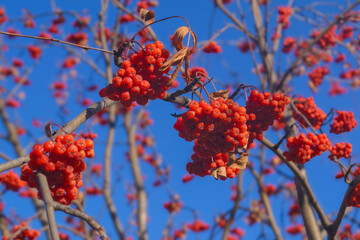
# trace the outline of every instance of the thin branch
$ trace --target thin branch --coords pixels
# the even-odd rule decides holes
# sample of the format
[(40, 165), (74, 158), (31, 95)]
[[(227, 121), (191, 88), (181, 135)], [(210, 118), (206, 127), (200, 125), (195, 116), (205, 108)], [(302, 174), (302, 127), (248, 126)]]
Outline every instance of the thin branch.
[(86, 51), (90, 50), (94, 50), (104, 52), (109, 54), (113, 54), (113, 52), (111, 51), (106, 50), (98, 48), (91, 47), (83, 45), (76, 44), (69, 42), (64, 41), (57, 39), (52, 38), (40, 37), (28, 35), (19, 34), (6, 32), (0, 31), (0, 35), (1, 34), (14, 37), (19, 37), (36, 39), (40, 40), (56, 42), (63, 44), (69, 45), (81, 48), (85, 50)]
[(100, 238), (103, 240), (107, 240), (107, 236), (103, 227), (92, 217), (78, 210), (72, 208), (66, 205), (61, 204), (57, 202), (53, 202), (54, 208), (56, 210), (58, 210), (78, 218), (85, 220), (88, 224), (90, 226), (100, 234)]
[(46, 213), (47, 215), (51, 237), (52, 240), (60, 240), (58, 231), (55, 219), (53, 200), (52, 196), (51, 196), (49, 187), (47, 179), (45, 175), (41, 173), (37, 173), (37, 178), (41, 192), (44, 201)]

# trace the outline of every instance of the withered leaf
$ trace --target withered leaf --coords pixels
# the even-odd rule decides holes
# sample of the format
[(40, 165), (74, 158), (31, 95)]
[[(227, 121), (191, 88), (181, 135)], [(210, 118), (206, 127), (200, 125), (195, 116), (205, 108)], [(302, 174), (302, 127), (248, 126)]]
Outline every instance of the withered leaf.
[(229, 96), (229, 90), (221, 90), (217, 92), (214, 92), (210, 93), (210, 97), (212, 97), (214, 99), (222, 98), (227, 99)]
[(226, 171), (226, 167), (222, 166), (224, 167), (214, 168), (212, 168), (211, 171), (211, 176), (214, 177), (217, 181), (219, 177), (223, 177), (226, 178), (227, 176)]
[(248, 163), (248, 158), (249, 154), (247, 153), (241, 153), (240, 157), (236, 158), (235, 159), (235, 154), (232, 153), (233, 155), (230, 154), (228, 159), (227, 166), (233, 168), (241, 169), (245, 169), (246, 167), (247, 161)]
[(180, 62), (182, 65), (182, 62), (187, 53), (188, 48), (187, 47), (183, 48), (175, 54), (172, 56), (165, 62), (163, 64), (160, 68), (159, 71), (163, 71), (169, 67), (169, 66), (178, 65), (179, 65)]
[(155, 16), (154, 18), (154, 13), (153, 11), (141, 8), (140, 11), (140, 16), (143, 21), (144, 19), (145, 24), (147, 25), (152, 23), (153, 21), (154, 23)]
[(175, 32), (173, 38), (173, 42), (175, 47), (178, 51), (181, 49), (183, 49), (183, 40), (186, 35), (190, 32), (191, 35), (193, 39), (193, 45), (194, 49), (197, 43), (197, 38), (194, 32), (192, 31), (189, 30), (189, 28), (185, 26), (181, 26), (183, 27), (179, 27)]
[(176, 79), (177, 75), (180, 70), (184, 59), (181, 59), (181, 60), (174, 71), (173, 72), (167, 85), (167, 87), (170, 87), (175, 79)]
[(50, 137), (51, 139), (52, 134), (52, 130), (51, 123), (47, 123), (44, 127), (45, 133), (49, 139)]

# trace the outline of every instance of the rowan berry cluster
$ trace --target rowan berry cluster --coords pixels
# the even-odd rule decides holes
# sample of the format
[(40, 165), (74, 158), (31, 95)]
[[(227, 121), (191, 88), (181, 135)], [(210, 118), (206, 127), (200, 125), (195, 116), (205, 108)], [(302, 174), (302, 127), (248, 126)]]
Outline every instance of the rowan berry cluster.
[(129, 60), (123, 61), (122, 66), (117, 72), (117, 76), (114, 77), (111, 84), (100, 90), (99, 95), (102, 97), (107, 97), (115, 101), (120, 101), (125, 106), (130, 106), (133, 101), (136, 101), (139, 105), (143, 105), (147, 104), (148, 100), (154, 100), (157, 98), (161, 98), (165, 97), (165, 90), (167, 90), (170, 78), (164, 74), (170, 72), (170, 67), (163, 71), (159, 71), (159, 69), (169, 56), (169, 52), (164, 47), (163, 42), (157, 41), (154, 43), (150, 43), (145, 46), (145, 50), (139, 50), (138, 52), (131, 55)]
[[(336, 26), (333, 26), (321, 37), (319, 41), (316, 42), (317, 45), (322, 49), (323, 49), (335, 46), (336, 44)], [(311, 35), (312, 38), (315, 38), (320, 35), (320, 32), (316, 30), (315, 29)]]
[(287, 7), (281, 6), (279, 7), (278, 8), (278, 15), (279, 13), (278, 19), (278, 23), (281, 24), (282, 24), (282, 28), (284, 29), (288, 28), (290, 23), (289, 21), (289, 17), (292, 13), (290, 6), (285, 6)]
[(221, 46), (219, 46), (216, 42), (212, 41), (208, 42), (205, 46), (204, 45), (203, 52), (208, 53), (220, 53), (222, 50)]
[(174, 199), (174, 200), (167, 202), (166, 201), (163, 205), (166, 210), (170, 213), (172, 213), (179, 212), (182, 206), (182, 204), (178, 199)]
[(17, 173), (16, 173), (11, 170), (7, 172), (0, 174), (0, 181), (3, 185), (4, 184), (6, 190), (10, 190), (16, 192), (21, 188), (26, 186), (26, 183), (20, 180), (20, 179)]
[[(199, 102), (192, 100), (189, 104), (190, 109), (177, 119), (174, 128), (179, 132), (179, 136), (188, 141), (196, 140), (193, 148), (194, 152), (191, 158), (194, 161), (187, 164), (187, 172), (201, 176), (209, 175), (212, 168), (225, 166), (227, 162), (227, 157), (226, 152), (232, 151), (237, 147), (246, 147), (249, 135), (246, 123), (249, 118), (244, 107), (241, 107), (231, 99), (218, 98), (209, 104), (203, 100)], [(229, 176), (234, 177), (238, 172), (233, 173), (232, 169), (228, 168)], [(215, 157), (216, 160), (212, 161)]]
[[(39, 235), (40, 237), (40, 232), (36, 230), (27, 228), (29, 229), (24, 229), (18, 236), (17, 234), (16, 240), (35, 240)], [(27, 223), (25, 222), (23, 222), (19, 225), (15, 225), (11, 231), (11, 234), (13, 234), (19, 230), (25, 227), (26, 227)], [(3, 235), (2, 240), (7, 240), (8, 238), (4, 236)]]
[(78, 189), (82, 187), (83, 183), (82, 178), (82, 172), (86, 170), (86, 165), (83, 161), (84, 157), (91, 158), (94, 156), (94, 145), (93, 141), (89, 139), (85, 140), (81, 138), (75, 140), (73, 135), (69, 134), (65, 135), (60, 135), (56, 137), (55, 141), (46, 141), (43, 145), (39, 144), (35, 145), (30, 153), (30, 160), (27, 165), (23, 166), (21, 170), (21, 180), (26, 181), (29, 187), (37, 188), (38, 192), (38, 198), (42, 198), (39, 188), (37, 177), (37, 173), (43, 173), (47, 178), (52, 196), (54, 200), (66, 205), (70, 205), (71, 201), (77, 199), (78, 193)]
[(263, 137), (262, 133), (268, 129), (273, 124), (275, 120), (279, 120), (283, 116), (283, 112), (286, 106), (290, 103), (290, 99), (282, 93), (273, 93), (272, 97), (270, 100), (271, 94), (268, 92), (260, 93), (256, 90), (252, 90), (250, 95), (246, 103), (246, 110), (249, 115), (249, 121), (247, 122), (248, 130), (250, 133), (250, 137), (249, 142), (251, 142), (255, 139), (261, 141)]
[[(196, 77), (203, 76), (200, 79), (200, 81), (204, 82), (206, 81), (206, 77), (204, 76), (208, 76), (208, 74), (205, 68), (199, 67), (194, 67), (189, 69), (190, 78), (193, 79)], [(182, 75), (185, 76), (185, 73)]]
[(333, 161), (335, 156), (337, 159), (344, 158), (349, 158), (352, 151), (352, 146), (350, 143), (346, 143), (342, 142), (340, 143), (335, 143), (329, 150), (331, 154), (329, 156), (330, 159)]
[(329, 91), (329, 95), (331, 96), (335, 96), (343, 94), (347, 92), (347, 88), (341, 86), (339, 82), (331, 82), (331, 86)]
[(244, 42), (239, 43), (238, 47), (241, 52), (245, 53), (249, 52), (250, 49), (253, 50), (255, 49), (255, 43), (253, 42), (243, 41)]
[[(327, 116), (321, 109), (317, 107), (314, 101), (313, 97), (304, 98), (301, 96), (299, 97), (294, 99), (295, 101), (295, 105), (296, 107), (303, 116), (308, 119), (310, 123), (314, 128), (315, 129), (319, 129), (326, 118)], [(298, 114), (294, 111), (293, 116), (301, 125), (305, 127), (309, 127), (304, 119)]]
[(314, 157), (322, 154), (322, 152), (331, 148), (331, 144), (325, 133), (317, 135), (310, 133), (306, 135), (303, 133), (294, 137), (289, 137), (287, 140), (287, 148), (290, 150), (284, 152), (284, 156), (285, 156), (287, 161), (291, 161), (298, 164), (303, 164), (307, 162)]
[[(346, 200), (346, 204), (349, 208), (351, 205), (352, 207), (356, 207), (360, 208), (360, 184), (358, 184), (353, 191), (348, 197)], [(357, 177), (360, 173), (360, 167), (356, 167), (354, 174), (353, 172), (353, 176), (354, 178)]]
[(315, 88), (321, 85), (322, 81), (324, 77), (325, 76), (329, 74), (329, 71), (327, 67), (324, 67), (320, 66), (314, 69), (309, 73), (308, 72), (308, 76), (310, 79), (310, 85), (315, 87)]
[(7, 20), (7, 16), (6, 16), (4, 8), (1, 7), (0, 10), (0, 24), (5, 23)]
[(284, 53), (288, 53), (292, 51), (295, 46), (296, 42), (296, 39), (293, 37), (287, 37), (284, 39), (282, 51)]
[(330, 133), (341, 134), (339, 133), (349, 132), (354, 128), (356, 127), (357, 123), (357, 122), (352, 111), (342, 111), (338, 110), (337, 112), (337, 116), (335, 117), (333, 123), (329, 126), (331, 127), (330, 132)]
[(187, 224), (188, 229), (192, 230), (194, 232), (198, 232), (205, 231), (209, 229), (209, 224), (206, 223), (200, 220), (196, 220), (192, 223)]

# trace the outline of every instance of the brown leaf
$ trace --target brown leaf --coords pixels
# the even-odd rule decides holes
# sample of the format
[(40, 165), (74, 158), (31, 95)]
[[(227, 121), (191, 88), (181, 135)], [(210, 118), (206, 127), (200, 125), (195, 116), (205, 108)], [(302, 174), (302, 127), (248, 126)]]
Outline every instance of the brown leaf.
[[(174, 45), (178, 51), (181, 49), (183, 49), (183, 40), (185, 36), (189, 33), (189, 28), (185, 26), (182, 26), (177, 29), (174, 34), (173, 41)], [(193, 39), (193, 46), (195, 49), (195, 47), (197, 43), (197, 38), (194, 32), (190, 31), (192, 32), (190, 32)]]
[(190, 53), (186, 55), (185, 58), (185, 82), (187, 86), (190, 82), (191, 81), (190, 76), (190, 70), (189, 72), (190, 66), (189, 68), (190, 64), (190, 56), (189, 58)]
[(241, 152), (240, 157), (236, 158), (234, 153), (230, 153), (229, 156), (227, 164), (228, 167), (240, 169), (245, 169), (248, 161), (248, 153), (242, 153)]
[(143, 21), (144, 19), (145, 24), (147, 25), (152, 23), (153, 21), (154, 23), (155, 16), (154, 18), (154, 13), (153, 11), (141, 8), (140, 11), (140, 16)]
[(44, 127), (45, 132), (48, 138), (51, 138), (52, 134), (52, 130), (51, 123), (47, 123)]
[(221, 90), (217, 92), (214, 92), (210, 93), (210, 97), (212, 97), (214, 99), (222, 98), (227, 99), (229, 96), (229, 90)]
[(163, 64), (160, 68), (159, 71), (163, 71), (169, 67), (170, 66), (177, 65), (181, 62), (182, 65), (182, 62), (187, 53), (187, 47), (186, 47), (184, 48), (183, 48), (175, 54), (169, 59), (165, 62)]
[(169, 81), (167, 85), (167, 87), (170, 87), (175, 79), (176, 79), (177, 75), (180, 70), (184, 59), (181, 59), (181, 60), (172, 74)]
[(224, 167), (214, 168), (212, 168), (211, 171), (211, 176), (214, 177), (217, 181), (219, 177), (223, 177), (226, 178), (227, 176), (226, 171), (226, 167), (222, 166)]

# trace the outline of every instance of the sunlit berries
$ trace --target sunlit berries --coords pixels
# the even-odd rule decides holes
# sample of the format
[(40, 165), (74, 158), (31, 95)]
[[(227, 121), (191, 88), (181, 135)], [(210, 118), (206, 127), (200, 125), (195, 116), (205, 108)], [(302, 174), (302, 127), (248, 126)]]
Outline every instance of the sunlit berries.
[(337, 112), (337, 116), (335, 117), (333, 123), (329, 126), (331, 127), (330, 132), (331, 133), (339, 134), (345, 132), (349, 132), (354, 128), (356, 127), (357, 123), (357, 122), (352, 111), (342, 111), (338, 110)]
[(163, 75), (171, 69), (169, 68), (164, 71), (160, 71), (159, 69), (169, 56), (169, 52), (164, 47), (161, 41), (157, 41), (154, 43), (150, 43), (146, 45), (144, 50), (140, 50), (130, 56), (130, 60), (126, 60), (122, 62), (122, 67), (117, 71), (117, 75), (113, 79), (112, 83), (105, 88), (101, 89), (99, 93), (100, 97), (107, 97), (115, 101), (119, 101), (126, 106), (130, 106), (132, 102), (136, 101), (139, 105), (143, 105), (147, 104), (148, 100), (154, 100), (157, 98), (161, 98), (165, 97), (165, 92), (168, 88), (170, 77)]
[(84, 158), (92, 158), (94, 155), (94, 145), (93, 141), (89, 139), (85, 140), (82, 138), (74, 139), (74, 136), (70, 134), (56, 136), (55, 141), (47, 141), (43, 144), (36, 144), (30, 153), (30, 162), (21, 168), (21, 180), (26, 181), (29, 187), (37, 188), (38, 192), (38, 197), (42, 199), (37, 179), (37, 173), (43, 173), (47, 178), (52, 196), (54, 200), (67, 205), (77, 198), (78, 194), (78, 189), (82, 187), (82, 172), (86, 170), (86, 165), (83, 161)]

